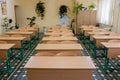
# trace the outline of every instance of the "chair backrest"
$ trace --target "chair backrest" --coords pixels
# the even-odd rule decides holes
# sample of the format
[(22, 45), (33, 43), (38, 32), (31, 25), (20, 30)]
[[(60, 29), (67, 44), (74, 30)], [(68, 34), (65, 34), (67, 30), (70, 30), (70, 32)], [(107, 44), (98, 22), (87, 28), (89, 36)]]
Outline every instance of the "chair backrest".
[(51, 41), (47, 41), (46, 44), (60, 44), (60, 42), (58, 41), (53, 40)]
[(77, 44), (77, 42), (75, 41), (62, 41), (59, 43), (64, 44)]
[(54, 56), (56, 54), (49, 52), (41, 52), (39, 53), (38, 53), (34, 56)]
[(0, 41), (0, 44), (7, 44), (7, 42), (5, 41)]
[(110, 40), (107, 42), (114, 43), (120, 43), (120, 40)]
[(72, 51), (63, 51), (61, 52), (56, 54), (56, 56), (80, 56), (80, 54), (76, 52)]

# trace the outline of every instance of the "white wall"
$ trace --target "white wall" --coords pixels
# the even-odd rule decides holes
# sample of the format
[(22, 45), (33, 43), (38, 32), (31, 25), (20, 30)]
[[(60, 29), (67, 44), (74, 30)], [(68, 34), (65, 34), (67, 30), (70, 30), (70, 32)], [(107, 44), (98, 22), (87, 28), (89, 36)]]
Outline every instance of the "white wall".
[(15, 25), (15, 19), (14, 8), (14, 4), (15, 4), (14, 0), (6, 0), (7, 7), (6, 5), (7, 13), (7, 15), (2, 15), (1, 5), (0, 8), (0, 33), (3, 33), (4, 32), (1, 26), (2, 22), (2, 19), (5, 17), (7, 17), (13, 20), (12, 24), (10, 25), (13, 26)]

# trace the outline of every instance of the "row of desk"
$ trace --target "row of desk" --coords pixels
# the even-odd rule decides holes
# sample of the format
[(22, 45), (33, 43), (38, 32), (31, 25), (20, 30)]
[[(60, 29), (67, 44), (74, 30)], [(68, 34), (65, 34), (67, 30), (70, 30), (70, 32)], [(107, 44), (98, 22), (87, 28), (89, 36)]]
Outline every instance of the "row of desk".
[[(76, 37), (74, 37), (69, 27), (56, 27), (48, 29), (45, 35), (42, 39), (42, 44), (38, 44), (35, 50), (40, 53), (48, 51), (46, 52), (50, 52), (56, 54), (52, 56), (46, 55), (37, 55), (31, 57), (25, 66), (26, 70), (27, 70), (27, 74), (28, 80), (61, 80), (92, 80), (92, 72), (95, 68), (95, 67), (90, 57), (88, 56), (81, 56), (83, 55), (77, 56), (73, 56), (69, 55), (65, 56), (56, 56), (57, 53), (64, 52), (71, 52), (76, 53), (77, 51), (80, 55), (83, 49), (81, 45), (78, 43), (73, 44), (69, 43), (70, 44), (63, 43), (65, 44), (56, 43), (58, 44), (50, 43), (45, 43), (48, 41), (60, 41), (58, 42), (67, 41), (73, 41), (77, 42), (78, 41)], [(68, 33), (72, 35), (66, 36), (63, 35)], [(53, 36), (53, 34), (56, 35), (58, 36)], [(59, 36), (56, 34), (60, 34)]]
[[(5, 33), (0, 35), (0, 60), (6, 60), (7, 66), (6, 64), (7, 68), (3, 70), (6, 70), (8, 72), (8, 76), (14, 71), (15, 67), (14, 66), (14, 70), (13, 68), (12, 70), (11, 63), (12, 58), (17, 57), (15, 56), (19, 54), (18, 52), (17, 54), (13, 56), (12, 50), (14, 49), (15, 51), (15, 49), (20, 50), (20, 54), (18, 58), (19, 59), (22, 61), (26, 54), (24, 54), (25, 47), (23, 46), (26, 45), (26, 41), (28, 43), (29, 47), (27, 49), (31, 50), (33, 49), (32, 42), (35, 43), (39, 37), (38, 32), (39, 34), (38, 29), (40, 28), (36, 27), (22, 27), (20, 28), (15, 30), (9, 31), (11, 32), (7, 32)], [(2, 70), (0, 70), (0, 71), (4, 71)], [(24, 31), (25, 30), (27, 31)], [(6, 43), (3, 43), (4, 42)]]
[[(97, 53), (98, 50), (102, 50), (104, 51), (103, 56), (105, 58), (105, 62), (103, 68), (105, 72), (108, 70), (113, 70), (116, 68), (111, 68), (109, 61), (109, 59), (117, 57), (120, 55), (120, 40), (119, 42), (120, 38), (120, 34), (115, 33), (110, 31), (104, 30), (97, 27), (91, 26), (81, 26), (80, 31), (81, 31), (80, 38), (85, 45), (87, 44), (88, 46), (88, 50), (92, 50), (93, 52), (93, 56), (95, 59), (99, 57), (97, 55), (101, 53)], [(119, 68), (116, 69), (119, 70)]]

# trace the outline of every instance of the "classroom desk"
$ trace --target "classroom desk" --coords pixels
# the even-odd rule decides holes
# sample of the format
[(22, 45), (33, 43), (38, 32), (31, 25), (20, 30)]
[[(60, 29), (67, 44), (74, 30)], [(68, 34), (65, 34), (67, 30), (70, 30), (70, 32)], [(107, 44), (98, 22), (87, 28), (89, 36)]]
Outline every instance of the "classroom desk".
[(40, 35), (39, 29), (37, 29), (29, 27), (26, 27), (18, 29), (21, 31), (22, 30), (27, 30), (29, 32), (33, 32), (32, 36), (35, 42), (37, 38), (38, 39), (39, 39), (39, 35)]
[(43, 37), (42, 40), (44, 42), (52, 40), (61, 41), (66, 41), (64, 40), (72, 41), (76, 41), (77, 43), (78, 39), (75, 37)]
[(7, 35), (21, 35), (27, 38), (24, 39), (30, 41), (33, 34), (33, 32), (14, 32), (10, 31), (12, 32), (6, 32)]
[(111, 33), (107, 31), (104, 31), (100, 32), (88, 32), (88, 34), (90, 38), (91, 41), (93, 41), (93, 36), (96, 35), (107, 35), (111, 34)]
[(34, 34), (35, 35), (38, 31), (38, 29), (31, 28), (27, 27), (22, 27), (24, 28), (20, 28), (17, 30), (27, 30), (29, 32), (33, 32)]
[(0, 44), (0, 60), (6, 60), (6, 66), (8, 74), (9, 75), (10, 75), (12, 71), (10, 59), (10, 49), (16, 44)]
[(92, 80), (92, 72), (95, 68), (96, 69), (90, 57), (81, 56), (77, 57), (54, 57), (56, 56), (52, 57), (46, 57), (35, 56), (31, 57), (25, 66), (26, 70), (27, 70), (27, 74), (28, 80)]
[(115, 43), (105, 42), (101, 42), (102, 45), (108, 49), (108, 53), (107, 54), (108, 58), (114, 58), (118, 56), (119, 54), (120, 56), (120, 43)]
[(47, 32), (72, 32), (72, 30), (64, 29), (48, 29)]
[[(104, 52), (105, 56), (105, 64), (104, 65), (105, 73), (107, 69), (111, 70), (112, 69), (112, 70), (116, 68), (112, 68), (111, 68), (109, 64), (109, 60), (110, 58), (114, 58), (118, 57), (119, 54), (120, 56), (120, 43), (115, 43), (105, 42), (101, 42), (101, 43), (105, 48), (105, 52), (104, 50), (105, 54)], [(118, 69), (120, 70), (119, 67)]]
[(61, 36), (68, 35), (74, 36), (74, 34), (70, 32), (65, 33), (61, 32), (48, 32), (44, 35), (46, 36), (57, 35)]
[(83, 50), (82, 46), (79, 44), (38, 44), (36, 48), (34, 49), (38, 51), (38, 52), (43, 51), (41, 52), (47, 51), (51, 52), (56, 53), (63, 51), (73, 51), (77, 53), (80, 53), (81, 56), (81, 51)]
[(32, 40), (33, 32), (11, 32), (13, 31), (5, 33), (8, 35), (21, 35), (26, 38), (23, 40), (28, 41), (29, 41), (29, 46), (31, 50), (32, 48)]
[(21, 46), (21, 41), (22, 41), (26, 38), (24, 37), (0, 37), (1, 42), (2, 41), (6, 41), (8, 43), (14, 43), (15, 44), (13, 48), (20, 48)]
[(102, 42), (108, 42), (109, 40), (113, 40), (120, 39), (120, 36), (93, 36), (94, 39), (96, 43), (97, 48), (98, 47), (102, 46), (101, 43)]
[(83, 29), (83, 32), (84, 36), (89, 36), (88, 33), (89, 32), (96, 31), (101, 32), (105, 31), (105, 30), (97, 28), (94, 28), (90, 29)]
[(37, 31), (37, 38), (39, 39), (40, 32), (40, 28), (35, 26), (31, 27), (22, 27), (19, 29), (23, 28), (28, 30), (29, 31)]
[(108, 42), (109, 40), (113, 40), (120, 39), (120, 36), (93, 36), (94, 40), (93, 41), (94, 45), (93, 43), (94, 50), (93, 48), (94, 54), (94, 58), (98, 57), (97, 56), (97, 55), (96, 52), (97, 54), (96, 50), (99, 49), (99, 50), (102, 49), (103, 45), (102, 46), (101, 42)]
[(23, 59), (24, 55), (23, 54), (23, 40), (26, 38), (24, 37), (0, 37), (0, 40), (5, 41), (8, 43), (10, 43), (10, 44), (12, 43), (16, 44), (12, 47), (15, 48), (19, 48), (20, 50), (20, 59)]
[(81, 29), (81, 33), (85, 35), (86, 33), (87, 35), (87, 31), (88, 32), (99, 29), (100, 28), (95, 27), (93, 28), (83, 28)]

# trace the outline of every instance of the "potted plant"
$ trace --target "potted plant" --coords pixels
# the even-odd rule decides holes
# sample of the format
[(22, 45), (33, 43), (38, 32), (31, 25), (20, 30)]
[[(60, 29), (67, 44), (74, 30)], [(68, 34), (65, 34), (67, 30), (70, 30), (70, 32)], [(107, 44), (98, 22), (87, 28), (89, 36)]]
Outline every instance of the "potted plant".
[(30, 18), (29, 16), (27, 19), (27, 20), (30, 20), (29, 24), (27, 24), (31, 27), (36, 24), (35, 23), (34, 21), (36, 20), (36, 17), (34, 16)]
[(14, 20), (7, 18), (9, 17), (5, 17), (4, 19), (3, 17), (3, 24), (1, 25), (4, 29), (5, 28), (6, 31), (8, 31), (8, 30), (11, 26), (10, 25), (13, 21)]
[(77, 14), (79, 10), (83, 10), (85, 8), (82, 3), (80, 4), (77, 2), (76, 1), (73, 11), (73, 13)]
[(92, 4), (88, 6), (89, 10), (93, 10), (94, 9), (96, 5), (94, 4)]
[(36, 9), (35, 10), (39, 18), (40, 15), (42, 21), (44, 18), (45, 12), (45, 8), (44, 4), (46, 3), (39, 1), (36, 5)]
[(19, 24), (15, 24), (15, 29), (19, 29)]
[(69, 8), (65, 5), (61, 5), (59, 9), (59, 14), (61, 18), (65, 15), (67, 15), (67, 8)]

